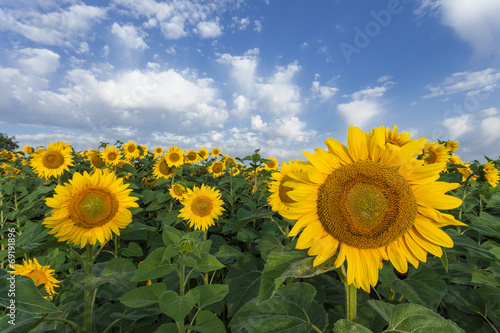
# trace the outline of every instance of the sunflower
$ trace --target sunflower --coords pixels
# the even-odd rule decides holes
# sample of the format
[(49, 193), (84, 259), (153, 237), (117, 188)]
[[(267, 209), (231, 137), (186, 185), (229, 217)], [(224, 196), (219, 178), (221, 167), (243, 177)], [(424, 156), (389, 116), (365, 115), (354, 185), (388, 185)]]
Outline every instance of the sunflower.
[(29, 145), (25, 145), (23, 148), (23, 152), (27, 154), (28, 155), (32, 154), (34, 151), (33, 147), (32, 147)]
[(154, 166), (153, 169), (153, 175), (158, 179), (164, 177), (162, 178), (168, 179), (172, 177), (173, 175), (173, 171), (171, 167), (169, 167), (167, 163), (165, 158), (161, 158), (156, 161)]
[(69, 171), (69, 166), (73, 166), (73, 158), (71, 154), (71, 146), (66, 146), (66, 149), (62, 142), (58, 141), (59, 142), (49, 144), (46, 149), (42, 148), (37, 150), (32, 156), (30, 164), (38, 176), (48, 179), (51, 177), (59, 177), (65, 170)]
[(413, 157), (420, 152), (426, 139), (414, 140), (400, 147), (386, 142), (384, 127), (376, 128), (370, 135), (351, 125), (347, 137), (347, 147), (335, 140), (328, 138), (325, 142), (329, 150), (315, 149), (315, 154), (304, 152), (311, 165), (304, 165), (302, 172), (289, 173), (291, 180), (282, 185), (293, 188), (286, 193), (295, 202), (287, 203), (289, 209), (281, 212), (284, 217), (297, 221), (288, 236), (294, 237), (301, 231), (296, 247), (300, 249), (309, 248), (308, 254), (316, 257), (312, 265), (317, 266), (337, 254), (334, 265), (338, 268), (347, 260), (347, 283), (369, 292), (370, 286), (375, 286), (378, 280), (378, 272), (383, 265), (382, 260), (390, 260), (395, 268), (402, 273), (408, 270), (408, 262), (417, 268), (420, 260), (425, 263), (428, 251), (437, 256), (442, 256), (441, 246), (453, 247), (453, 240), (439, 228), (448, 225), (465, 225), (448, 214), (440, 213), (437, 209), (453, 209), (460, 205), (462, 200), (444, 194), (461, 186), (455, 183), (438, 182), (439, 174), (445, 163), (425, 165)]
[(446, 148), (451, 152), (452, 152), (456, 151), (459, 147), (460, 146), (458, 142), (459, 141), (447, 141), (445, 144)]
[(163, 152), (164, 152), (162, 147), (156, 147), (155, 146), (154, 151), (153, 153), (155, 158), (157, 158), (163, 154)]
[(53, 277), (55, 271), (48, 266), (43, 266), (39, 264), (36, 258), (27, 261), (23, 259), (23, 264), (14, 264), (14, 269), (13, 274), (26, 276), (32, 279), (37, 287), (42, 284), (45, 284), (45, 289), (51, 299), (56, 294), (54, 288), (59, 287), (58, 284), (62, 281), (59, 281)]
[(205, 160), (208, 158), (209, 153), (207, 149), (203, 147), (201, 147), (198, 151), (198, 153), (204, 161)]
[(182, 201), (183, 206), (178, 216), (189, 221), (189, 226), (194, 228), (196, 230), (200, 230), (207, 231), (209, 226), (214, 225), (214, 219), (218, 219), (224, 210), (222, 206), (224, 203), (220, 198), (221, 195), (219, 191), (202, 183), (201, 188), (196, 186), (192, 189), (194, 190), (188, 189)]
[(191, 149), (185, 153), (184, 159), (185, 163), (192, 164), (194, 164), (200, 161), (201, 159), (201, 158), (195, 150)]
[[(414, 140), (410, 140), (410, 136), (411, 136), (408, 132), (398, 133), (398, 129), (396, 125), (395, 125), (392, 131), (389, 127), (385, 128), (385, 135), (386, 143), (389, 143), (400, 147)], [(372, 133), (373, 135), (373, 131), (372, 129)], [(382, 128), (384, 128), (383, 125)]]
[(473, 172), (470, 168), (470, 164), (462, 162), (459, 157), (455, 155), (451, 155), (450, 158), (449, 162), (452, 164), (461, 165), (465, 167), (461, 168), (457, 167), (456, 170), (458, 173), (462, 174), (462, 181), (464, 181), (469, 177), (470, 180), (476, 180), (478, 176), (472, 176)]
[(142, 150), (141, 154), (140, 152), (140, 157), (143, 158), (147, 156), (149, 152), (149, 148), (148, 150), (147, 146), (143, 145), (139, 145), (141, 151)]
[(226, 167), (225, 163), (221, 161), (214, 161), (208, 168), (208, 172), (214, 177), (218, 177), (222, 176)]
[(167, 163), (169, 167), (177, 167), (181, 166), (184, 162), (183, 155), (184, 157), (184, 151), (174, 146), (175, 147), (170, 147), (168, 151), (166, 152), (165, 157), (166, 163)]
[(437, 164), (444, 163), (448, 162), (450, 157), (449, 150), (444, 144), (440, 144), (437, 142), (428, 142), (425, 146), (423, 152), (423, 158), (424, 164), (432, 164), (439, 163)]
[(279, 165), (277, 159), (273, 157), (269, 157), (264, 165), (264, 170), (270, 170), (268, 171), (276, 170), (277, 172)]
[(178, 200), (182, 200), (184, 195), (186, 192), (186, 187), (180, 183), (175, 183), (169, 190), (169, 192), (172, 197), (178, 199)]
[(141, 153), (136, 142), (135, 142), (131, 140), (129, 142), (123, 145), (122, 149), (125, 158), (130, 160), (138, 158), (141, 156)]
[(0, 157), (4, 158), (9, 161), (14, 161), (16, 159), (16, 155), (12, 152), (4, 149), (0, 153)]
[(92, 149), (87, 157), (90, 162), (93, 169), (100, 169), (106, 166), (106, 163), (101, 156), (100, 152), (96, 149)]
[(105, 162), (106, 164), (114, 166), (118, 164), (121, 160), (121, 154), (117, 147), (113, 146), (107, 146), (101, 153), (101, 157)]
[(49, 233), (54, 234), (61, 241), (71, 241), (76, 245), (83, 247), (88, 243), (94, 245), (97, 240), (102, 244), (112, 238), (113, 233), (120, 235), (119, 229), (125, 228), (132, 220), (132, 214), (128, 208), (139, 206), (135, 201), (139, 199), (130, 195), (132, 190), (128, 188), (128, 184), (124, 184), (122, 179), (117, 179), (114, 173), (97, 169), (91, 176), (86, 172), (82, 174), (74, 173), (72, 179), (64, 185), (58, 185), (55, 189), (56, 194), (52, 197), (46, 199), (46, 205), (52, 208), (49, 216), (45, 218), (43, 225), (50, 229)]
[(271, 174), (272, 181), (269, 185), (269, 191), (272, 194), (268, 197), (268, 201), (273, 211), (279, 212), (283, 210), (287, 210), (289, 208), (285, 205), (294, 201), (286, 193), (293, 188), (282, 185), (285, 182), (291, 180), (289, 173), (294, 172), (301, 172), (304, 163), (297, 160), (287, 162), (289, 163), (282, 162), (280, 172), (275, 172)]
[(496, 168), (495, 169), (495, 165), (492, 161), (487, 162), (482, 168), (482, 174), (484, 178), (492, 187), (496, 187), (500, 179), (499, 174), (500, 171)]
[(211, 152), (211, 155), (214, 157), (216, 157), (220, 155), (221, 154), (221, 150), (219, 148), (215, 147), (214, 147)]

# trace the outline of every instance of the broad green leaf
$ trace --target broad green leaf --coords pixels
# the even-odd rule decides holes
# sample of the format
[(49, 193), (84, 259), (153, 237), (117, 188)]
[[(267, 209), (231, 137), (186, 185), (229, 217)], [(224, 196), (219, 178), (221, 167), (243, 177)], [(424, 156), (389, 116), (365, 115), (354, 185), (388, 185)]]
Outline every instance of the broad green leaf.
[(265, 234), (260, 238), (258, 246), (262, 257), (266, 260), (267, 260), (267, 256), (272, 252), (282, 252), (284, 247), (283, 246), (276, 236), (275, 236), (271, 234)]
[(146, 259), (139, 265), (135, 274), (131, 280), (132, 282), (145, 281), (153, 279), (162, 277), (175, 269), (175, 265), (163, 260), (163, 256), (166, 248), (165, 247), (159, 248), (150, 253)]
[(164, 243), (167, 246), (172, 245), (176, 246), (179, 241), (182, 237), (183, 236), (181, 232), (173, 227), (169, 225), (163, 225), (163, 230), (162, 235)]
[(143, 255), (143, 252), (141, 247), (135, 242), (130, 242), (128, 248), (127, 248), (123, 251), (120, 253), (125, 257), (139, 257)]
[(118, 299), (128, 307), (134, 308), (138, 308), (152, 305), (158, 303), (161, 296), (166, 290), (166, 283), (155, 283), (150, 285), (136, 288), (130, 291)]
[(238, 311), (241, 306), (258, 295), (260, 283), (261, 273), (257, 268), (257, 260), (251, 256), (247, 256), (240, 260), (230, 267), (226, 276), (225, 280), (229, 287), (229, 292), (226, 298), (228, 310), (228, 316), (231, 317)]
[(175, 323), (170, 323), (168, 324), (163, 324), (154, 332), (157, 333), (177, 333), (180, 331)]
[(500, 193), (496, 193), (492, 195), (487, 204), (486, 208), (500, 208)]
[[(37, 318), (32, 318), (25, 320), (20, 321), (16, 319), (12, 319), (8, 316), (4, 316), (0, 322), (0, 331), (3, 333), (26, 333), (30, 332), (42, 323), (45, 317)], [(7, 322), (10, 321), (11, 323)]]
[(227, 265), (242, 257), (243, 255), (241, 251), (235, 247), (227, 245), (221, 245), (217, 254), (216, 253), (216, 257), (222, 264)]
[(197, 264), (195, 268), (193, 269), (198, 272), (205, 273), (226, 267), (221, 263), (213, 256), (208, 253), (204, 252), (201, 253), (201, 257), (198, 261), (197, 259)]
[(373, 333), (372, 331), (365, 327), (359, 324), (350, 321), (345, 319), (342, 319), (335, 322), (333, 333)]
[(258, 298), (258, 303), (265, 301), (272, 297), (276, 290), (286, 278), (280, 276), (298, 261), (303, 259), (308, 255), (304, 252), (294, 251), (292, 252), (271, 252), (268, 257), (262, 275)]
[(76, 275), (72, 278), (72, 283), (79, 288), (83, 290), (91, 290), (108, 283), (115, 287), (118, 287), (126, 290), (130, 288), (130, 279), (135, 269), (135, 265), (123, 258), (114, 258), (107, 263), (99, 277), (88, 273), (83, 273)]
[(190, 329), (190, 330), (202, 333), (225, 333), (226, 331), (224, 324), (214, 313), (205, 310), (201, 310), (196, 317), (196, 326), (187, 325), (185, 329)]
[(500, 217), (491, 215), (485, 212), (482, 212), (479, 217), (473, 216), (472, 219), (472, 223), (469, 224), (469, 228), (473, 229), (477, 231), (481, 234), (487, 236), (500, 238)]
[(384, 320), (388, 323), (390, 322), (390, 318), (395, 305), (381, 301), (375, 300), (368, 300), (367, 302)]
[(201, 309), (207, 306), (215, 303), (222, 300), (226, 295), (228, 293), (229, 289), (228, 285), (218, 284), (209, 284), (205, 285), (201, 285), (192, 289), (199, 291), (199, 299), (198, 304)]
[(388, 328), (383, 333), (395, 332), (436, 332), (459, 333), (466, 333), (453, 322), (445, 319), (435, 312), (423, 306), (415, 304), (400, 304), (395, 307), (392, 313), (391, 320)]
[(467, 236), (459, 233), (457, 230), (449, 228), (446, 231), (453, 241), (454, 247), (448, 250), (448, 253), (456, 253), (456, 255), (463, 255), (465, 251), (474, 256), (482, 259), (495, 260), (495, 256), (489, 251)]
[(170, 290), (166, 290), (161, 296), (159, 302), (161, 310), (167, 315), (173, 318), (177, 322), (184, 322), (184, 318), (188, 315), (193, 308), (196, 302), (197, 294), (191, 290), (183, 296), (179, 296), (176, 292)]
[(0, 305), (7, 307), (12, 305), (11, 300), (15, 300), (15, 308), (20, 311), (39, 314), (46, 313), (56, 313), (61, 311), (56, 306), (42, 296), (32, 280), (26, 276), (12, 275), (2, 270), (0, 274)]

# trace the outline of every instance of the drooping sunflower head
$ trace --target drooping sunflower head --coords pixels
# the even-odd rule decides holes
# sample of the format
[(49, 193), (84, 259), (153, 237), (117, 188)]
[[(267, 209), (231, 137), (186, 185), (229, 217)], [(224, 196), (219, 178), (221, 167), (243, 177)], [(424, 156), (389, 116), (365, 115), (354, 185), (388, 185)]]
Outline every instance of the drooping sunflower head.
[(121, 160), (122, 155), (121, 154), (117, 147), (108, 145), (101, 153), (101, 157), (105, 162), (107, 165), (116, 166)]
[(301, 249), (309, 248), (308, 254), (315, 256), (314, 265), (318, 265), (337, 254), (335, 264), (337, 268), (347, 261), (347, 282), (367, 291), (377, 283), (379, 270), (383, 260), (389, 260), (397, 270), (403, 273), (407, 271), (408, 262), (417, 267), (420, 261), (425, 262), (428, 252), (438, 256), (442, 255), (441, 246), (450, 247), (454, 244), (450, 237), (438, 227), (462, 224), (449, 215), (440, 213), (437, 209), (451, 209), (460, 205), (462, 200), (444, 193), (457, 188), (459, 184), (438, 182), (439, 173), (444, 167), (445, 163), (425, 165), (414, 157), (421, 151), (426, 139), (412, 140), (401, 146), (386, 142), (386, 129), (382, 127), (374, 129), (370, 135), (351, 125), (348, 132), (347, 146), (329, 137), (325, 142), (329, 151), (317, 148), (313, 153), (304, 152), (310, 163), (303, 166), (302, 171), (289, 173), (290, 180), (282, 184), (292, 189), (285, 192), (293, 202), (287, 203), (288, 209), (280, 212), (286, 218), (297, 220), (289, 236), (294, 236), (301, 232), (296, 246)]
[(185, 186), (184, 185), (180, 183), (175, 183), (169, 190), (169, 192), (172, 197), (179, 200), (182, 200), (184, 195), (185, 195), (187, 190)]
[(482, 178), (493, 187), (496, 187), (500, 179), (499, 175), (500, 171), (496, 168), (494, 163), (493, 161), (489, 161), (489, 162), (484, 165), (483, 164), (481, 175), (482, 173)]
[(287, 194), (288, 191), (292, 190), (292, 188), (282, 184), (291, 180), (289, 173), (294, 172), (300, 172), (303, 167), (303, 163), (296, 159), (297, 160), (287, 162), (289, 163), (282, 162), (280, 171), (271, 174), (271, 178), (272, 180), (269, 185), (269, 191), (272, 194), (268, 197), (268, 201), (271, 206), (271, 210), (279, 212), (283, 210), (288, 210), (287, 204), (294, 202)]
[(203, 147), (201, 147), (198, 151), (198, 153), (204, 161), (205, 160), (208, 158), (209, 153), (207, 149)]
[(439, 142), (428, 142), (425, 146), (423, 152), (423, 160), (424, 164), (444, 163), (448, 162), (450, 157), (449, 150), (445, 144), (439, 144)]
[(92, 149), (88, 155), (87, 157), (89, 160), (93, 169), (100, 169), (106, 166), (106, 162), (104, 160), (101, 156), (101, 153), (96, 149)]
[(165, 153), (165, 157), (164, 157), (169, 167), (178, 167), (184, 164), (184, 152), (183, 150), (178, 148), (174, 146), (169, 148), (169, 150)]
[(165, 157), (161, 158), (156, 161), (153, 170), (153, 175), (157, 178), (155, 179), (163, 178), (168, 179), (172, 177), (174, 173), (173, 174), (173, 169), (168, 165)]
[(189, 222), (189, 226), (194, 228), (196, 230), (200, 230), (207, 231), (209, 226), (214, 225), (214, 220), (218, 219), (225, 209), (221, 206), (225, 203), (220, 198), (221, 195), (219, 191), (209, 186), (202, 184), (200, 188), (196, 186), (192, 189), (194, 190), (188, 189), (182, 201), (184, 207), (180, 210), (179, 217), (180, 217)]
[(219, 148), (215, 147), (214, 147), (211, 152), (211, 155), (214, 157), (216, 157), (220, 155), (221, 154), (221, 150)]
[(200, 161), (201, 159), (201, 158), (195, 150), (191, 149), (186, 152), (184, 157), (185, 159), (185, 163), (192, 164), (194, 164)]
[(51, 177), (59, 177), (65, 170), (69, 172), (69, 166), (73, 166), (72, 150), (71, 146), (65, 145), (61, 141), (49, 144), (46, 149), (42, 148), (37, 150), (32, 156), (30, 164), (34, 169), (38, 176), (48, 179)]
[(48, 266), (41, 266), (35, 257), (34, 259), (23, 260), (23, 264), (14, 264), (14, 275), (22, 275), (31, 278), (36, 286), (45, 285), (45, 289), (49, 295), (49, 298), (56, 294), (55, 289), (61, 281), (56, 280), (53, 276), (55, 271)]
[(264, 165), (264, 169), (267, 170), (271, 171), (274, 170), (278, 170), (279, 166), (277, 159), (274, 157), (269, 157)]
[(82, 174), (75, 172), (69, 182), (63, 185), (58, 185), (55, 189), (56, 194), (52, 197), (46, 199), (46, 205), (52, 208), (49, 216), (45, 218), (43, 225), (50, 229), (49, 233), (54, 234), (61, 241), (67, 241), (83, 247), (87, 244), (93, 245), (98, 241), (102, 244), (112, 238), (113, 233), (120, 235), (120, 230), (126, 227), (132, 220), (132, 214), (129, 208), (138, 206), (136, 197), (130, 196), (132, 190), (111, 172), (97, 169), (91, 176), (86, 171)]
[(226, 168), (226, 164), (222, 161), (214, 161), (208, 168), (208, 172), (214, 177), (219, 177), (223, 175), (224, 171)]
[(138, 158), (141, 156), (140, 149), (139, 151), (137, 143), (132, 140), (129, 141), (129, 142), (123, 145), (122, 150), (125, 158), (130, 160)]

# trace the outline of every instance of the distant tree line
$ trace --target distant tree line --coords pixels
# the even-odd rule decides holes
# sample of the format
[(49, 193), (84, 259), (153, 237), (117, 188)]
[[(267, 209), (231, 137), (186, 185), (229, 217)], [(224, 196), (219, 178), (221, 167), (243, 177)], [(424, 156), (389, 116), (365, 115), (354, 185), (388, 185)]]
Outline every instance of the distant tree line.
[(18, 143), (19, 142), (15, 141), (15, 136), (10, 137), (6, 134), (2, 133), (0, 133), (0, 151), (4, 150), (11, 151), (16, 151), (19, 147)]

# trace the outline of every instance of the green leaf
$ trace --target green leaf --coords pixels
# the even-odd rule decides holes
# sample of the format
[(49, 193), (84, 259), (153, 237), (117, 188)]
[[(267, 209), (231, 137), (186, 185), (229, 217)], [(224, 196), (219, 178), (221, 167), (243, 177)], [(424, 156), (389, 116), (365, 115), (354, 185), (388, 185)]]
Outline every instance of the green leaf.
[(487, 208), (500, 208), (500, 193), (495, 193), (495, 194), (491, 196), (486, 207)]
[(268, 257), (262, 275), (258, 298), (258, 303), (260, 303), (271, 298), (281, 284), (287, 277), (281, 277), (284, 273), (298, 261), (305, 258), (304, 257), (308, 255), (305, 252), (293, 251), (291, 252), (271, 252)]
[(449, 229), (445, 230), (452, 239), (454, 244), (453, 248), (448, 250), (449, 253), (453, 252), (457, 255), (462, 255), (465, 251), (474, 256), (483, 259), (490, 259), (495, 260), (495, 256), (489, 251), (467, 236), (459, 233), (456, 229)]
[(130, 242), (128, 248), (125, 249), (122, 253), (123, 256), (126, 257), (139, 257), (143, 255), (143, 252), (141, 247), (135, 242)]
[(100, 276), (95, 276), (88, 273), (83, 273), (76, 275), (72, 278), (72, 283), (79, 288), (83, 290), (91, 290), (107, 283), (111, 284), (112, 286), (119, 287), (126, 290), (130, 288), (130, 285), (129, 281), (135, 270), (135, 265), (126, 259), (122, 258), (114, 258), (107, 263)]
[(456, 333), (466, 333), (453, 322), (445, 319), (435, 312), (423, 306), (412, 304), (400, 304), (395, 307), (392, 313), (391, 320), (388, 328), (383, 333), (396, 332), (437, 332)]
[(154, 332), (157, 333), (177, 333), (180, 331), (175, 323), (170, 323), (168, 324), (163, 324)]
[(171, 226), (167, 225), (163, 225), (163, 229), (162, 236), (164, 243), (166, 246), (173, 245), (177, 245), (177, 244), (182, 237), (183, 236), (181, 232), (175, 228)]
[(266, 260), (267, 260), (267, 256), (272, 252), (282, 252), (284, 248), (280, 241), (279, 241), (277, 237), (271, 234), (264, 234), (259, 241), (259, 245), (258, 246), (262, 257)]
[(179, 296), (176, 292), (170, 290), (166, 290), (161, 296), (159, 302), (161, 310), (167, 315), (173, 318), (177, 323), (184, 322), (184, 318), (188, 315), (193, 308), (196, 302), (197, 295), (191, 290), (183, 296)]
[(213, 256), (208, 253), (204, 252), (201, 253), (201, 257), (197, 262), (197, 264), (195, 268), (194, 266), (194, 270), (198, 272), (205, 273), (226, 267), (221, 263)]
[(186, 325), (185, 329), (190, 329), (190, 330), (202, 333), (225, 333), (226, 331), (225, 327), (222, 321), (213, 313), (205, 310), (201, 310), (196, 317), (196, 326)]
[(32, 280), (26, 276), (12, 275), (2, 270), (0, 270), (0, 305), (6, 307), (11, 306), (12, 299), (15, 301), (14, 305), (17, 310), (26, 312), (39, 314), (46, 313), (56, 313), (61, 311), (56, 306), (42, 296)]
[(166, 249), (164, 246), (163, 248), (159, 248), (150, 253), (146, 259), (139, 266), (135, 274), (130, 281), (135, 282), (141, 281), (145, 281), (153, 279), (162, 277), (169, 273), (175, 269), (175, 265), (171, 264), (168, 260), (163, 260), (164, 253)]
[(395, 306), (395, 305), (387, 303), (382, 301), (374, 300), (368, 300), (367, 302), (384, 320), (388, 323), (390, 322), (390, 318), (392, 313)]
[(225, 297), (229, 290), (229, 286), (222, 284), (209, 284), (205, 285), (201, 285), (192, 289), (199, 291), (199, 301), (197, 302), (200, 308), (202, 308), (220, 301)]
[(335, 322), (333, 333), (373, 333), (372, 331), (365, 327), (359, 324), (350, 321), (345, 319), (342, 319)]
[(472, 220), (470, 224), (469, 223), (469, 228), (477, 231), (481, 234), (486, 236), (495, 237), (500, 237), (500, 217), (494, 216), (489, 214), (485, 212), (481, 212), (480, 217), (472, 216)]
[(225, 280), (229, 287), (229, 292), (226, 298), (228, 312), (228, 316), (231, 317), (247, 302), (258, 295), (260, 280), (262, 273), (257, 268), (257, 261), (255, 257), (247, 256), (240, 260), (230, 267), (226, 276)]
[(137, 288), (130, 291), (118, 299), (122, 302), (122, 303), (131, 308), (137, 308), (149, 306), (158, 303), (162, 294), (166, 291), (166, 283), (155, 283), (150, 285)]

